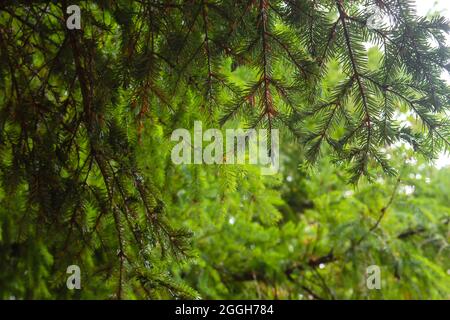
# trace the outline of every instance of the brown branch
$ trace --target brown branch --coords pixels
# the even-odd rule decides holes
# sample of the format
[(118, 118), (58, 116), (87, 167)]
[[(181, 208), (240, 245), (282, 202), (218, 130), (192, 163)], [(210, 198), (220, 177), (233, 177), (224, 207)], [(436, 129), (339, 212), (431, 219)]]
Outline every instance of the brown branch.
[(208, 81), (207, 79), (208, 84), (207, 99), (211, 99), (212, 89), (212, 73), (211, 60), (211, 56), (209, 44), (208, 27), (208, 16), (206, 10), (207, 10), (207, 6), (203, 0), (202, 2), (202, 13), (204, 29), (205, 36), (204, 37), (204, 44), (207, 57), (208, 77)]
[(263, 75), (262, 73), (264, 88), (264, 97), (263, 101), (264, 105), (264, 115), (267, 115), (269, 124), (269, 130), (273, 129), (272, 128), (272, 115), (274, 114), (272, 97), (270, 92), (270, 88), (269, 63), (267, 55), (269, 50), (268, 40), (267, 39), (268, 33), (267, 29), (268, 17), (268, 0), (260, 0), (260, 7), (259, 7), (261, 18), (261, 29), (262, 45), (263, 67)]
[(400, 174), (396, 181), (395, 185), (388, 201), (382, 208), (380, 211), (380, 214), (376, 221), (374, 225), (372, 225), (368, 231), (359, 239), (353, 247), (358, 245), (370, 234), (375, 230), (376, 230), (384, 217), (388, 209), (392, 204), (394, 200), (398, 190), (401, 181), (401, 177)]
[(338, 9), (339, 15), (343, 29), (344, 36), (354, 76), (357, 82), (361, 97), (364, 109), (365, 117), (364, 122), (367, 128), (367, 143), (365, 155), (366, 159), (368, 154), (369, 150), (371, 138), (371, 118), (368, 105), (364, 87), (361, 80), (361, 76), (359, 72), (357, 64), (355, 60), (353, 50), (351, 44), (351, 40), (346, 21), (347, 14), (344, 10), (342, 0), (336, 0), (336, 4)]

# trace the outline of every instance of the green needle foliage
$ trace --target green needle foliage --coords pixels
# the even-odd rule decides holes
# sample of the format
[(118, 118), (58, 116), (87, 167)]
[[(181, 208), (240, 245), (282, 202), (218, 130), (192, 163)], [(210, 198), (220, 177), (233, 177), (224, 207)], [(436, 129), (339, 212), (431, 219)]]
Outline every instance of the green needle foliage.
[[(420, 154), (430, 161), (449, 148), (450, 88), (440, 77), (449, 68), (450, 51), (445, 42), (450, 26), (442, 16), (417, 17), (412, 0), (314, 0), (162, 1), (103, 0), (80, 1), (82, 30), (66, 29), (68, 1), (1, 1), (0, 12), (0, 298), (303, 298), (449, 298), (448, 274), (449, 173), (424, 165), (420, 174), (404, 162)], [(282, 174), (262, 177), (252, 165), (174, 165), (171, 160), (171, 132), (178, 128), (192, 128), (196, 119), (213, 128), (260, 128), (281, 130)], [(365, 268), (373, 263), (382, 266), (384, 290), (372, 292), (365, 287)], [(83, 289), (71, 291), (66, 288), (67, 266), (80, 265)], [(369, 23), (375, 9), (385, 17), (376, 26)], [(408, 125), (399, 120), (399, 114), (408, 116)]]

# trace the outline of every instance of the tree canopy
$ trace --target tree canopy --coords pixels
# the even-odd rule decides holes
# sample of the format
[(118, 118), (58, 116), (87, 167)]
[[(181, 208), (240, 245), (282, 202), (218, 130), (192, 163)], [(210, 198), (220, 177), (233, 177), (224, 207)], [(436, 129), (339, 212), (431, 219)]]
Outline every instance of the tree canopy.
[[(0, 12), (0, 298), (112, 298), (116, 299), (231, 298), (331, 299), (350, 298), (424, 298), (443, 299), (449, 297), (449, 169), (437, 169), (429, 163), (449, 147), (450, 86), (440, 76), (450, 68), (450, 51), (446, 41), (450, 24), (443, 16), (417, 17), (411, 0), (195, 0), (103, 0), (77, 2), (81, 9), (81, 30), (66, 28), (68, 1), (1, 1)], [(171, 133), (178, 128), (192, 129), (198, 119), (211, 128), (259, 128), (280, 130), (281, 170), (276, 176), (262, 176), (256, 165), (175, 165), (171, 160)], [(382, 267), (382, 290), (367, 290), (364, 272), (369, 265)], [(66, 288), (67, 266), (79, 265), (82, 276), (82, 289), (70, 291)], [(384, 18), (374, 24), (369, 22), (376, 11)]]

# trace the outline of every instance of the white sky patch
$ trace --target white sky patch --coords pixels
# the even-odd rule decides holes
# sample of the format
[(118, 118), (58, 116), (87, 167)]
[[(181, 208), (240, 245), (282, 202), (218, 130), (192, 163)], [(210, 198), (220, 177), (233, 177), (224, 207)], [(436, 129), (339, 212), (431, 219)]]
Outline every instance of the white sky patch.
[(435, 1), (429, 0), (416, 0), (416, 5), (417, 13), (420, 15), (425, 15), (429, 13), (431, 11), (438, 11), (442, 14), (447, 17), (449, 17), (450, 9), (450, 3), (446, 0), (439, 0)]
[(352, 196), (354, 193), (354, 191), (352, 190), (347, 190), (343, 193), (344, 197), (345, 197), (347, 198)]
[(407, 113), (402, 113), (398, 111), (395, 111), (394, 116), (393, 114), (394, 119), (398, 121), (400, 126), (405, 127), (411, 127), (412, 123), (408, 120), (408, 117), (413, 116), (413, 114), (411, 111), (405, 112)]
[(414, 193), (415, 189), (415, 186), (411, 185), (403, 185), (405, 186), (400, 186), (399, 191), (401, 193), (406, 195), (410, 195)]
[(446, 167), (450, 165), (450, 155), (447, 151), (447, 153), (444, 152), (440, 154), (438, 158), (435, 162), (435, 167), (437, 167), (439, 169)]

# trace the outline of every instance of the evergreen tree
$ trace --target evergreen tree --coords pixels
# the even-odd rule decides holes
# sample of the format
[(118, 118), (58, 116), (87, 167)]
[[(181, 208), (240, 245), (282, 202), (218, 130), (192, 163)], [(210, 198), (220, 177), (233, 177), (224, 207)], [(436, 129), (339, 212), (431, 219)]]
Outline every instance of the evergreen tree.
[[(248, 229), (276, 244), (285, 234), (286, 240), (307, 227), (307, 220), (277, 228), (291, 207), (304, 200), (302, 212), (310, 205), (322, 206), (316, 195), (292, 193), (274, 177), (263, 178), (252, 166), (175, 166), (170, 160), (170, 133), (177, 128), (192, 128), (194, 120), (202, 120), (214, 127), (249, 127), (281, 130), (285, 153), (298, 160), (306, 160), (301, 170), (315, 163), (335, 162), (346, 182), (364, 184), (380, 176), (380, 168), (395, 181), (399, 173), (389, 159), (391, 147), (402, 141), (412, 147), (415, 153), (433, 159), (450, 145), (448, 116), (450, 89), (441, 78), (442, 72), (449, 69), (450, 50), (445, 41), (450, 25), (442, 16), (417, 17), (412, 0), (315, 0), (161, 1), (103, 0), (81, 2), (81, 31), (66, 28), (68, 1), (1, 1), (0, 7), (0, 297), (30, 298), (74, 297), (91, 298), (140, 298), (235, 297), (234, 282), (226, 290), (227, 280), (212, 291), (190, 279), (196, 261), (215, 264), (207, 266), (212, 278), (216, 274), (236, 280), (264, 281), (260, 294), (279, 281), (273, 274), (287, 277), (288, 287), (297, 281), (294, 273), (306, 267), (318, 281), (325, 281), (315, 274), (319, 265), (347, 257), (365, 259), (359, 248), (378, 227), (381, 220), (371, 225), (355, 212), (349, 212), (358, 222), (354, 236), (344, 240), (341, 253), (330, 249), (318, 258), (314, 250), (325, 249), (320, 238), (302, 241), (315, 241), (318, 248), (305, 246), (303, 259), (274, 265), (272, 261), (291, 257), (275, 252), (270, 263), (251, 257), (236, 277), (227, 264), (215, 266), (224, 256), (198, 258), (203, 254), (202, 235), (217, 231), (212, 218), (223, 219), (236, 210)], [(79, 264), (83, 276), (81, 292), (66, 290), (67, 265)], [(306, 284), (294, 288), (315, 297), (334, 298), (338, 294), (327, 286), (318, 286), (325, 292), (317, 293)], [(424, 252), (418, 250), (416, 258), (442, 276), (443, 263), (436, 266), (423, 258)], [(395, 115), (402, 111), (417, 121), (411, 126), (402, 125)], [(395, 199), (388, 195), (384, 206), (364, 210), (385, 213)], [(234, 239), (239, 229), (223, 227), (222, 238)], [(334, 210), (325, 205), (309, 217), (325, 212), (332, 224)], [(397, 236), (402, 239), (421, 233), (416, 225)], [(379, 60), (372, 63), (366, 45), (375, 45)], [(385, 17), (377, 26), (368, 22), (376, 11)], [(437, 288), (429, 296), (445, 298), (445, 289)], [(398, 245), (403, 255), (414, 247)], [(445, 244), (445, 232), (439, 228), (440, 241)], [(240, 250), (239, 241), (226, 250)], [(249, 198), (252, 205), (241, 208)], [(311, 182), (303, 177), (303, 185)]]

